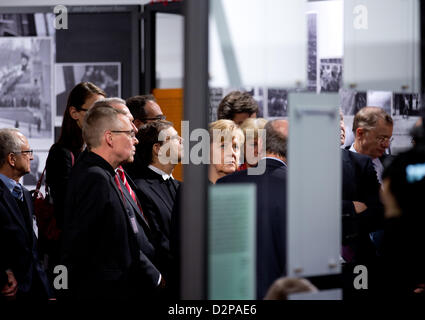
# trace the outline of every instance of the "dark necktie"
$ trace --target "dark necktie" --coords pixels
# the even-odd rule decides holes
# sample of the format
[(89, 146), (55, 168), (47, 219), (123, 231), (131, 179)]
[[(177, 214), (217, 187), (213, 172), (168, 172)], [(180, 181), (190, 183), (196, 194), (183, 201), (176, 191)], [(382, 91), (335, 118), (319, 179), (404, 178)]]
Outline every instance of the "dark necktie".
[(142, 209), (136, 197), (134, 192), (128, 183), (127, 178), (126, 180), (125, 174), (122, 167), (120, 165), (117, 169), (117, 174), (114, 178), (117, 185), (123, 197), (123, 201), (125, 201), (124, 195), (122, 190), (121, 185), (118, 179), (118, 175), (119, 177), (119, 178), (126, 188), (131, 196), (134, 202), (138, 207), (141, 213), (145, 219), (147, 224), (149, 222), (144, 214)]
[(171, 198), (173, 203), (175, 200), (176, 192), (174, 182), (173, 183), (171, 176), (169, 179), (165, 180), (165, 185), (166, 183), (169, 193), (169, 194)]
[(13, 188), (12, 193), (12, 195), (17, 199), (21, 201), (23, 201), (23, 192), (22, 188), (20, 184), (18, 184)]

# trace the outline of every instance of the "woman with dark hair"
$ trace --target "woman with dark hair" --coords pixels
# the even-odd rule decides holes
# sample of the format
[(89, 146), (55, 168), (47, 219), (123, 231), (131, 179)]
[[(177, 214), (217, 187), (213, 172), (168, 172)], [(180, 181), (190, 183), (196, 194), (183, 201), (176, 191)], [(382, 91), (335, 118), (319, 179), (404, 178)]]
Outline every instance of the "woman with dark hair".
[[(74, 87), (69, 94), (66, 108), (64, 113), (60, 137), (56, 143), (50, 148), (46, 163), (46, 183), (49, 187), (50, 195), (53, 200), (54, 208), (54, 215), (59, 229), (61, 229), (63, 221), (63, 206), (65, 198), (67, 185), (72, 167), (75, 161), (84, 148), (84, 143), (82, 135), (82, 126), (84, 117), (89, 108), (98, 100), (106, 97), (105, 92), (90, 82), (81, 82)], [(50, 245), (57, 246), (58, 241), (52, 241)], [(57, 251), (57, 249), (51, 248), (46, 251)], [(54, 260), (55, 253), (52, 253), (50, 258)]]

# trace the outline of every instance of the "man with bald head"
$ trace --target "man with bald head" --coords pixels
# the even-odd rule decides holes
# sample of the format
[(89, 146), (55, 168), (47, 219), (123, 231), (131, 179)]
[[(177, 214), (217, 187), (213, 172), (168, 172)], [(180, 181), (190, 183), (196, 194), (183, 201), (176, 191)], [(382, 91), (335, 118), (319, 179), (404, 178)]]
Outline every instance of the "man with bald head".
[(257, 299), (261, 299), (265, 297), (268, 289), (276, 279), (286, 274), (286, 221), (287, 155), (288, 122), (285, 120), (272, 120), (265, 125), (266, 137), (265, 145), (261, 142), (259, 146), (260, 151), (264, 156), (259, 162), (258, 166), (264, 166), (265, 170), (263, 174), (259, 175), (252, 175), (246, 170), (239, 171), (219, 179), (216, 183), (256, 183), (257, 189)]

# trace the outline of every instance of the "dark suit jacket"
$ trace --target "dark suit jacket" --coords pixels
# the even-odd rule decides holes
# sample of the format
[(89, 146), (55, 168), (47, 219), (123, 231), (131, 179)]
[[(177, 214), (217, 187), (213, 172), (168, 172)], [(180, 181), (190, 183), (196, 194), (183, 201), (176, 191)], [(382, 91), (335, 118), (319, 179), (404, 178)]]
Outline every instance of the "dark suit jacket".
[(181, 183), (173, 178), (170, 182), (171, 196), (166, 183), (161, 176), (150, 169), (146, 167), (134, 173), (134, 182), (137, 187), (135, 190), (137, 195), (140, 200), (143, 211), (148, 216), (158, 244), (158, 250), (160, 251), (161, 261), (161, 271), (166, 274), (168, 274), (170, 255), (170, 246), (169, 242), (170, 236), (170, 227), (173, 208), (175, 203), (176, 195)]
[[(343, 235), (343, 244), (348, 245), (354, 250), (356, 263), (367, 263), (374, 259), (376, 255), (375, 249), (369, 237), (369, 233), (382, 228), (384, 219), (384, 210), (379, 197), (380, 186), (370, 157), (342, 149), (343, 185), (342, 195), (343, 203), (342, 221)], [(357, 201), (365, 203), (368, 208), (360, 214), (356, 214), (352, 201)]]
[(72, 160), (71, 151), (58, 144), (54, 144), (50, 149), (46, 162), (46, 182), (49, 186), (50, 194), (54, 203), (55, 216), (57, 220), (58, 227), (62, 229), (63, 219), (64, 203), (67, 190), (67, 185), (70, 178), (71, 170), (73, 165)]
[(92, 299), (126, 299), (138, 297), (151, 297), (155, 294), (160, 274), (155, 265), (155, 249), (149, 241), (149, 229), (139, 211), (130, 201), (123, 201), (123, 196), (128, 200), (128, 192), (122, 187), (123, 195), (114, 181), (115, 171), (103, 158), (91, 152), (86, 152), (77, 162), (72, 171), (72, 175), (68, 185), (68, 192), (65, 203), (65, 207), (62, 261), (69, 269), (69, 288), (73, 298)]
[(287, 168), (279, 161), (272, 159), (261, 160), (266, 162), (266, 169), (263, 175), (247, 175), (247, 170), (239, 171), (218, 180), (217, 183), (255, 183), (257, 187), (257, 283), (257, 299), (263, 299), (274, 280), (286, 274), (286, 198), (287, 176)]
[[(2, 263), (2, 272), (7, 269), (11, 269), (18, 283), (18, 292), (27, 293), (31, 290), (34, 281), (41, 282), (40, 292), (33, 293), (41, 298), (53, 296), (45, 273), (41, 264), (40, 265), (37, 249), (37, 239), (33, 229), (33, 223), (34, 211), (31, 196), (28, 190), (24, 188), (24, 204), (28, 208), (28, 212), (22, 213), (15, 199), (2, 181), (0, 181), (0, 248)], [(35, 281), (34, 277), (39, 277)]]

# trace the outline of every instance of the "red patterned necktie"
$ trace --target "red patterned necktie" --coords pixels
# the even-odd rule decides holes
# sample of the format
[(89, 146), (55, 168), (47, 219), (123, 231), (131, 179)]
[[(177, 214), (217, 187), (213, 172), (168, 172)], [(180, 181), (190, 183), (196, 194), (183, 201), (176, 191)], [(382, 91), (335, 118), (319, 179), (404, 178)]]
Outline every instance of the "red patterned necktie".
[[(125, 176), (124, 170), (123, 170), (122, 166), (120, 166), (117, 168), (117, 172), (118, 174), (120, 179), (128, 191), (134, 201), (137, 205), (141, 213), (145, 219), (146, 221), (147, 224), (148, 222), (148, 220), (147, 220), (139, 203), (134, 192), (130, 186)], [(120, 191), (122, 192), (121, 187), (118, 182)], [(116, 182), (117, 184), (117, 179)]]

